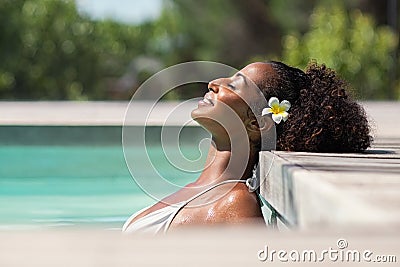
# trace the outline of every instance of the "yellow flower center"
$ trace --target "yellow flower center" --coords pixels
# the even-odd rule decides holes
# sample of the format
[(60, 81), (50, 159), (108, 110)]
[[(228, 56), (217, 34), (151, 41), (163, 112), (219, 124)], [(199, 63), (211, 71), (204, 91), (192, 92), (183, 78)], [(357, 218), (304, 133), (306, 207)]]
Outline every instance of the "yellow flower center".
[(274, 114), (278, 114), (282, 112), (283, 111), (285, 111), (281, 109), (279, 105), (273, 105), (271, 108), (271, 109)]

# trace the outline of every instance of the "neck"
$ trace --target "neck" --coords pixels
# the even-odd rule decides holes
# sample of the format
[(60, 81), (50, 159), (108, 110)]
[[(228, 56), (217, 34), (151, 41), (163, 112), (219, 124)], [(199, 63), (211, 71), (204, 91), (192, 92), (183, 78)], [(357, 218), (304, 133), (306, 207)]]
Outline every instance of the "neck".
[(223, 142), (217, 138), (213, 137), (213, 141), (210, 146), (205, 166), (203, 171), (195, 183), (199, 185), (213, 184), (229, 180), (233, 180), (246, 179), (252, 176), (253, 165), (258, 161), (258, 150), (253, 147), (249, 143), (242, 140), (231, 140), (231, 142)]

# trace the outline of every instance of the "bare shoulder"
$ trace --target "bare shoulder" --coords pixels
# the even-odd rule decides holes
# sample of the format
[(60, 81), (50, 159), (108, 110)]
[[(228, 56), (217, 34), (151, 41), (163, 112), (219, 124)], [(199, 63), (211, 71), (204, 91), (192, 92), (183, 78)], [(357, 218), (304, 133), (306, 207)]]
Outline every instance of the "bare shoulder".
[(228, 221), (238, 221), (238, 219), (249, 219), (262, 216), (256, 194), (248, 191), (246, 184), (237, 184), (233, 189), (228, 192), (225, 196), (215, 203), (214, 208), (219, 211), (217, 212), (221, 215)]

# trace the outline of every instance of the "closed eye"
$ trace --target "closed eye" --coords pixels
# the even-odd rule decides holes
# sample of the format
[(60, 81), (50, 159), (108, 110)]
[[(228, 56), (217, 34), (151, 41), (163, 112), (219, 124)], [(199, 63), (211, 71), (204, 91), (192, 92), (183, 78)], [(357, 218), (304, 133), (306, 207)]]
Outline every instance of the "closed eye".
[(237, 88), (233, 85), (232, 84), (228, 84), (227, 86), (232, 89), (233, 89), (233, 90)]

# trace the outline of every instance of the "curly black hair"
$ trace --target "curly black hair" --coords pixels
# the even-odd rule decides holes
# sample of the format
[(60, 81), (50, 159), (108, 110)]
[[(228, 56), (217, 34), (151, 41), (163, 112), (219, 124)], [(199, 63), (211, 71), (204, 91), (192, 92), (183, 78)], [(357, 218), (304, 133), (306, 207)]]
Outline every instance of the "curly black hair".
[(323, 65), (319, 65), (315, 62), (310, 63), (305, 71), (288, 66), (282, 62), (271, 61), (270, 64), (277, 74), (269, 77), (262, 90), (266, 100), (274, 96), (281, 100), (288, 100), (291, 104), (288, 120), (277, 125), (277, 150), (290, 151), (323, 152), (360, 152), (371, 146), (372, 138), (365, 111), (357, 102), (350, 98), (347, 92), (348, 84), (337, 76), (335, 71)]

